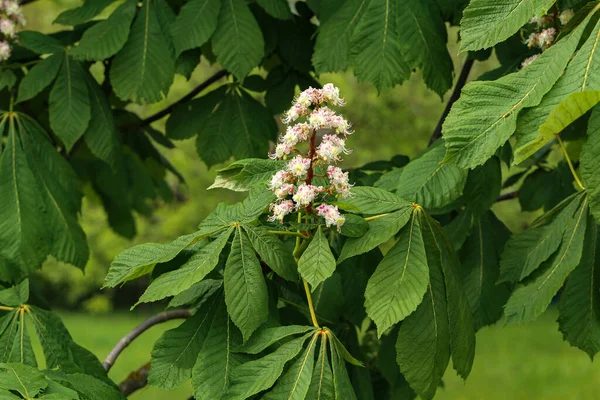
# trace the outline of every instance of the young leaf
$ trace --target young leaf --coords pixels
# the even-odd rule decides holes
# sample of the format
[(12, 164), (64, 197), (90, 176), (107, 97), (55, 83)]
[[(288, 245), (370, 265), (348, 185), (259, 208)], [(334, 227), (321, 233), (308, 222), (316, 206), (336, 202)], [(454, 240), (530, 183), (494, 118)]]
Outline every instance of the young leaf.
[(445, 24), (441, 17), (439, 8), (435, 0), (410, 0), (403, 2), (401, 11), (397, 12), (397, 22), (398, 32), (403, 34), (400, 44), (403, 56), (412, 68), (421, 68), (426, 85), (441, 96), (449, 90), (452, 85), (453, 71), (452, 59), (446, 47), (447, 33)]
[(77, 140), (83, 135), (87, 128), (91, 117), (90, 105), (90, 101), (85, 74), (79, 63), (73, 60), (64, 52), (64, 60), (49, 97), (49, 114), (50, 126), (63, 143), (69, 152)]
[(171, 32), (176, 50), (176, 54), (179, 55), (187, 50), (199, 47), (205, 44), (214, 32), (217, 26), (217, 20), (221, 6), (221, 1), (217, 0), (191, 0), (182, 7), (177, 18), (171, 27)]
[(71, 56), (87, 60), (100, 61), (110, 58), (121, 50), (125, 44), (129, 35), (131, 24), (137, 8), (137, 0), (128, 0), (122, 4), (105, 20), (97, 23), (85, 31), (77, 47), (70, 51)]
[(201, 281), (215, 268), (218, 263), (220, 255), (228, 240), (234, 228), (228, 230), (223, 232), (209, 244), (202, 247), (198, 250), (179, 268), (161, 275), (150, 284), (144, 293), (139, 299), (137, 304), (157, 301), (168, 297), (177, 295), (190, 288), (195, 284)]
[(233, 73), (239, 80), (243, 80), (250, 72), (254, 67), (258, 66), (264, 54), (264, 40), (259, 26), (244, 0), (230, 0), (223, 3), (219, 14), (217, 27), (212, 37), (212, 42), (213, 50), (220, 64), (225, 68)]
[(556, 0), (518, 0), (507, 2), (501, 2), (493, 0), (472, 0), (464, 11), (461, 23), (461, 51), (477, 50), (490, 47), (507, 39), (516, 32), (533, 17), (549, 10)]
[(67, 10), (63, 12), (57, 17), (53, 23), (73, 26), (81, 24), (95, 17), (99, 14), (115, 0), (85, 0), (84, 4), (79, 7)]
[(220, 306), (223, 296), (215, 295), (210, 299), (193, 315), (176, 328), (167, 331), (156, 341), (152, 351), (151, 366), (148, 378), (148, 384), (169, 390), (177, 387), (192, 376), (192, 370), (203, 347), (209, 335)]
[[(598, 52), (597, 42), (600, 37), (600, 22), (598, 22), (589, 36), (575, 55), (563, 74), (537, 107), (525, 110), (519, 118), (516, 131), (517, 143), (515, 150), (515, 158), (514, 163), (518, 164), (533, 154), (543, 146), (557, 133), (562, 129), (551, 131), (557, 127), (547, 126), (549, 116), (553, 113), (560, 113), (558, 106), (572, 95), (581, 95), (581, 92), (589, 90), (594, 91), (600, 90), (600, 81), (596, 77), (600, 69), (600, 58)], [(544, 134), (539, 128), (544, 125), (551, 129), (545, 129)]]
[(17, 99), (17, 103), (31, 99), (37, 95), (53, 82), (59, 71), (65, 58), (61, 51), (41, 61), (31, 68), (22, 80), (19, 86), (19, 91)]
[(413, 212), (411, 222), (400, 231), (399, 240), (385, 256), (368, 282), (365, 294), (365, 306), (367, 313), (377, 326), (379, 338), (388, 329), (412, 313), (421, 302), (427, 289), (428, 269), (418, 212)]
[(327, 348), (327, 335), (321, 335), (321, 341), (317, 361), (314, 367), (310, 386), (307, 394), (306, 399), (325, 400), (335, 398), (333, 382), (333, 375), (329, 359)]
[(564, 337), (571, 345), (579, 348), (586, 352), (592, 359), (600, 349), (600, 291), (598, 284), (600, 277), (600, 248), (598, 238), (598, 226), (593, 219), (588, 216), (581, 261), (577, 267), (570, 275), (559, 302), (559, 327)]
[(368, 222), (369, 228), (362, 237), (347, 239), (341, 252), (337, 262), (339, 264), (345, 260), (354, 256), (365, 253), (390, 240), (399, 230), (403, 228), (410, 219), (414, 209), (411, 205), (407, 205), (402, 209)]
[(318, 228), (310, 243), (298, 261), (298, 271), (303, 278), (311, 285), (313, 291), (320, 284), (332, 275), (335, 270), (336, 264), (334, 257), (329, 246), (329, 242), (320, 228)]
[(590, 207), (591, 214), (595, 217), (597, 223), (600, 223), (600, 176), (597, 171), (600, 171), (600, 109), (597, 105), (593, 110), (588, 123), (588, 135), (587, 140), (583, 146), (580, 159), (581, 163), (580, 170), (582, 179), (589, 197)]
[(517, 282), (522, 280), (528, 276), (533, 272), (557, 250), (562, 240), (565, 230), (571, 221), (574, 214), (580, 205), (581, 199), (579, 196), (572, 196), (567, 202), (562, 204), (556, 209), (550, 212), (555, 214), (547, 225), (539, 226), (519, 233), (512, 236), (509, 240), (502, 255), (500, 263), (500, 276), (498, 282)]
[(133, 23), (129, 38), (124, 46), (113, 59), (110, 71), (110, 80), (117, 96), (123, 100), (131, 100), (137, 103), (152, 103), (162, 100), (166, 95), (173, 80), (175, 67), (175, 59), (169, 48), (167, 37), (158, 20), (152, 0), (144, 0), (143, 5)]
[(327, 330), (331, 338), (332, 346), (334, 346), (337, 353), (342, 358), (347, 362), (355, 366), (364, 367), (364, 364), (351, 355), (349, 352), (336, 336), (329, 330)]
[(237, 227), (225, 268), (224, 277), (225, 298), (229, 314), (232, 320), (242, 333), (245, 342), (258, 327), (268, 319), (268, 297), (267, 290), (260, 264), (245, 233)]
[[(346, 70), (350, 64), (350, 44), (352, 36), (367, 7), (369, 2), (366, 0), (346, 0), (342, 4), (332, 17), (322, 21), (319, 30), (312, 59), (313, 64), (317, 73), (340, 71)], [(330, 51), (333, 47), (337, 51)]]
[(291, 281), (297, 281), (298, 275), (295, 262), (291, 253), (277, 236), (269, 233), (265, 228), (258, 226), (244, 225), (243, 228), (251, 242), (253, 247), (259, 256), (275, 273), (284, 278)]
[(467, 84), (462, 91), (460, 99), (455, 103), (443, 126), (443, 133), (446, 143), (447, 150), (445, 161), (456, 163), (463, 168), (473, 168), (484, 163), (503, 145), (514, 132), (516, 128), (517, 115), (522, 109), (538, 105), (542, 99), (562, 74), (582, 35), (586, 24), (582, 24), (576, 30), (544, 52), (532, 64), (516, 73), (508, 75), (495, 81), (477, 81)]
[(357, 186), (352, 189), (352, 196), (337, 203), (340, 209), (363, 214), (377, 214), (390, 212), (403, 209), (412, 205), (410, 203), (399, 196), (386, 190), (365, 186)]
[(372, 83), (380, 92), (406, 80), (410, 75), (410, 70), (402, 54), (396, 20), (397, 7), (396, 2), (389, 0), (371, 0), (353, 35), (351, 47), (354, 72), (360, 81), (366, 81)]
[(545, 311), (553, 297), (563, 284), (565, 279), (579, 263), (581, 258), (586, 224), (586, 217), (588, 209), (586, 196), (574, 216), (572, 221), (564, 233), (561, 245), (557, 252), (549, 259), (545, 263), (544, 267), (537, 276), (525, 285), (516, 289), (509, 299), (505, 307), (505, 313), (508, 323), (512, 324), (529, 322), (535, 319)]

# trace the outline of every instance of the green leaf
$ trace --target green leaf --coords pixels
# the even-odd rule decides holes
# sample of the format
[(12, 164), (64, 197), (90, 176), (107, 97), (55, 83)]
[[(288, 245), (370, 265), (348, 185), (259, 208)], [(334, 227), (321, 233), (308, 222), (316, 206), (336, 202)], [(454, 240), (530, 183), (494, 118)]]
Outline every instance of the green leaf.
[(592, 218), (588, 216), (582, 254), (581, 262), (570, 275), (564, 290), (560, 297), (559, 310), (559, 328), (565, 338), (571, 345), (579, 348), (586, 352), (592, 359), (600, 349), (600, 291), (598, 284), (600, 277), (600, 246), (598, 246), (598, 226)]
[(263, 328), (259, 330), (243, 345), (238, 348), (234, 349), (234, 351), (250, 354), (258, 354), (260, 353), (269, 347), (291, 336), (304, 333), (311, 331), (315, 331), (316, 328), (312, 326), (290, 325), (282, 326)]
[(257, 0), (257, 3), (270, 15), (275, 18), (283, 20), (288, 20), (292, 18), (292, 13), (290, 9), (290, 4), (285, 0)]
[(17, 102), (18, 103), (28, 100), (34, 97), (51, 84), (57, 76), (58, 72), (62, 65), (64, 59), (64, 55), (62, 52), (53, 55), (41, 61), (31, 68), (22, 80), (19, 86)]
[(443, 134), (446, 141), (447, 151), (445, 161), (456, 163), (463, 168), (473, 168), (484, 163), (506, 142), (516, 129), (517, 115), (522, 109), (538, 105), (563, 72), (581, 37), (585, 23), (568, 36), (545, 51), (532, 64), (516, 73), (505, 76), (495, 81), (477, 81), (467, 84), (462, 91), (460, 98), (454, 105), (443, 126)]
[(445, 284), (442, 266), (442, 258), (433, 233), (430, 229), (425, 229), (424, 243), (427, 248), (427, 260), (429, 268), (429, 273), (426, 292), (422, 302), (415, 311), (403, 321), (400, 327), (396, 344), (396, 361), (405, 379), (415, 391), (425, 399), (429, 399), (433, 397), (441, 381), (450, 359), (449, 327)]
[(265, 186), (271, 179), (274, 174), (278, 171), (285, 168), (287, 164), (284, 160), (256, 159), (253, 158), (236, 161), (224, 168), (217, 171), (218, 173), (214, 183), (207, 189), (223, 188), (235, 191), (247, 191), (256, 187)]
[(352, 385), (345, 366), (344, 360), (338, 352), (335, 346), (330, 346), (331, 351), (333, 383), (335, 391), (335, 400), (356, 400), (357, 398)]
[(185, 51), (178, 56), (176, 63), (175, 73), (180, 75), (184, 77), (188, 80), (190, 79), (192, 74), (201, 61), (202, 52), (200, 48), (196, 48), (191, 50)]
[(499, 157), (491, 157), (485, 164), (470, 171), (467, 180), (463, 193), (463, 198), (467, 205), (469, 212), (476, 216), (483, 214), (495, 204), (497, 198), (500, 194), (502, 186), (502, 171)]
[(351, 45), (353, 70), (359, 81), (371, 82), (380, 92), (404, 81), (410, 76), (410, 70), (402, 54), (396, 20), (396, 2), (389, 0), (371, 0), (364, 14), (358, 23), (355, 34), (353, 35)]
[(11, 362), (20, 363), (34, 367), (37, 367), (37, 361), (33, 349), (24, 318), (26, 313), (20, 309), (16, 309), (7, 314), (0, 319), (0, 362)]
[(467, 178), (467, 171), (452, 164), (442, 163), (446, 150), (442, 142), (431, 147), (419, 157), (412, 161), (403, 168), (403, 172), (397, 183), (397, 194), (401, 197), (415, 202), (427, 209), (441, 208), (455, 200), (462, 194)]
[(82, 6), (64, 11), (54, 20), (54, 23), (73, 26), (81, 24), (95, 17), (99, 14), (115, 0), (86, 0)]
[(476, 220), (472, 230), (462, 249), (462, 272), (464, 286), (472, 313), (475, 330), (479, 330), (480, 328), (497, 322), (502, 317), (503, 307), (511, 294), (511, 287), (505, 283), (496, 285), (499, 275), (500, 256), (506, 242), (510, 236), (510, 232), (499, 219), (490, 211)]
[(588, 137), (582, 149), (580, 159), (581, 163), (580, 170), (583, 183), (589, 196), (590, 210), (598, 223), (600, 223), (600, 177), (598, 173), (600, 169), (600, 109), (598, 106), (593, 110), (588, 123)]
[(213, 50), (220, 65), (230, 71), (240, 80), (244, 79), (254, 67), (258, 66), (264, 54), (264, 40), (259, 26), (244, 0), (225, 0), (219, 13), (217, 27), (212, 37)]
[(19, 44), (27, 49), (39, 54), (46, 54), (59, 53), (64, 51), (64, 46), (56, 39), (37, 31), (24, 31), (19, 33)]
[(44, 389), (47, 387), (47, 382), (43, 374), (36, 369), (23, 364), (11, 363), (0, 363), (0, 389), (4, 389), (18, 392), (20, 394), (26, 399), (32, 399)]
[(0, 90), (7, 88), (9, 91), (14, 86), (17, 81), (17, 77), (16, 76), (12, 71), (7, 69), (2, 69), (4, 70), (0, 70)]
[(405, 58), (407, 63), (413, 68), (420, 68), (423, 74), (423, 78), (427, 86), (441, 96), (451, 88), (453, 77), (453, 62), (446, 46), (447, 36), (446, 26), (441, 17), (439, 8), (434, 0), (410, 0), (403, 2), (401, 12), (397, 12), (397, 31), (403, 35), (400, 43), (402, 54)]
[(185, 320), (182, 324), (175, 328), (167, 331), (156, 341), (152, 351), (151, 366), (148, 378), (149, 384), (166, 390), (170, 390), (179, 386), (192, 376), (192, 371), (197, 360), (199, 354), (205, 345), (211, 329), (218, 313), (222, 296), (215, 295), (209, 300), (191, 317)]
[(166, 134), (168, 138), (179, 140), (187, 139), (192, 137), (202, 130), (203, 126), (211, 115), (215, 108), (221, 101), (225, 94), (226, 86), (221, 87), (205, 95), (192, 100), (179, 106), (174, 108), (166, 123)]
[(463, 245), (472, 228), (474, 219), (472, 213), (467, 209), (460, 211), (457, 217), (448, 224), (444, 226), (444, 230), (445, 234), (451, 242), (452, 246), (455, 250), (459, 250)]
[(108, 384), (89, 375), (78, 373), (67, 375), (68, 381), (73, 387), (78, 392), (85, 396), (85, 399), (94, 400), (124, 400), (125, 398), (116, 388)]
[(192, 385), (194, 388), (195, 397), (199, 399), (208, 399), (219, 398), (229, 385), (231, 378), (233, 369), (241, 364), (240, 356), (233, 353), (232, 349), (239, 345), (242, 340), (240, 333), (233, 325), (227, 313), (225, 303), (221, 301), (216, 311), (207, 335), (198, 354), (197, 360), (192, 372)]
[(314, 356), (317, 345), (317, 341), (320, 335), (314, 333), (307, 347), (304, 351), (289, 368), (283, 376), (279, 379), (274, 387), (264, 396), (264, 400), (301, 400), (305, 399), (311, 383), (314, 365)]
[(66, 151), (70, 151), (79, 138), (83, 135), (87, 128), (91, 117), (90, 104), (90, 100), (84, 71), (78, 62), (74, 61), (65, 53), (65, 58), (57, 77), (49, 98), (49, 114), (50, 126), (66, 147)]
[(328, 240), (319, 226), (316, 232), (310, 243), (298, 261), (298, 271), (303, 278), (311, 285), (313, 291), (320, 284), (332, 275), (335, 270), (336, 264), (335, 259), (330, 249)]
[(563, 203), (550, 213), (556, 213), (547, 225), (538, 226), (511, 236), (502, 255), (500, 262), (500, 274), (499, 283), (506, 282), (517, 282), (522, 280), (532, 273), (558, 249), (563, 239), (563, 234), (570, 223), (576, 210), (579, 208), (581, 200), (579, 196), (572, 196), (567, 203)]
[(73, 57), (87, 60), (100, 61), (110, 58), (121, 50), (127, 41), (130, 31), (131, 24), (137, 8), (137, 0), (128, 0), (122, 4), (105, 20), (97, 23), (85, 31), (77, 47), (69, 52)]
[(220, 0), (191, 0), (182, 7), (179, 14), (171, 27), (171, 32), (176, 50), (177, 56), (187, 50), (199, 47), (205, 44), (213, 34), (217, 26), (217, 21), (221, 5)]
[(335, 348), (336, 352), (347, 362), (353, 365), (360, 367), (364, 367), (364, 364), (351, 355), (345, 347), (340, 341), (332, 332), (328, 330), (330, 335), (332, 344)]
[(174, 308), (192, 304), (197, 305), (201, 305), (219, 289), (222, 287), (222, 280), (206, 279), (197, 283), (183, 292), (173, 297), (168, 306), (170, 308)]
[(407, 208), (412, 204), (395, 194), (385, 190), (366, 186), (357, 186), (352, 189), (352, 196), (346, 199), (337, 202), (340, 209), (363, 214), (376, 214), (385, 213)]
[(162, 100), (166, 95), (173, 80), (175, 68), (175, 62), (174, 55), (170, 52), (167, 33), (163, 31), (156, 14), (153, 2), (149, 0), (144, 0), (143, 5), (133, 23), (129, 38), (124, 46), (113, 59), (110, 71), (110, 79), (116, 95), (123, 100), (131, 100), (137, 103), (152, 103)]
[(388, 241), (408, 222), (414, 209), (410, 204), (402, 209), (373, 220), (369, 221), (369, 228), (363, 236), (358, 238), (351, 238), (347, 239), (341, 252), (337, 262), (338, 264), (347, 259), (367, 252)]
[(24, 304), (28, 301), (29, 297), (29, 280), (25, 279), (20, 283), (16, 285), (0, 291), (0, 304), (7, 306), (17, 307)]
[(219, 91), (223, 96), (219, 104), (209, 117), (203, 120), (198, 127), (197, 149), (203, 161), (209, 166), (226, 161), (232, 156), (239, 160), (250, 157), (264, 156), (268, 150), (268, 141), (274, 137), (277, 130), (277, 126), (268, 110), (246, 92), (242, 90), (241, 95), (233, 89), (228, 92)]
[(264, 227), (245, 225), (243, 227), (253, 247), (261, 259), (276, 273), (280, 276), (290, 281), (296, 281), (298, 276), (295, 262), (290, 251), (277, 236), (270, 234)]
[(587, 200), (586, 196), (574, 216), (573, 220), (564, 232), (562, 243), (557, 252), (545, 262), (539, 274), (526, 284), (516, 289), (509, 299), (505, 307), (505, 312), (507, 323), (512, 324), (529, 322), (534, 320), (545, 311), (555, 294), (562, 286), (566, 278), (580, 262), (586, 228)]
[(363, 218), (357, 215), (351, 214), (347, 214), (345, 217), (345, 221), (341, 228), (340, 232), (342, 236), (353, 238), (359, 238), (363, 236), (369, 229), (369, 225), (367, 221)]
[(307, 338), (311, 336), (317, 336), (317, 333), (310, 333), (302, 337), (291, 340), (278, 348), (278, 349), (264, 357), (242, 364), (233, 370), (229, 388), (223, 394), (221, 400), (245, 399), (271, 387), (282, 373), (285, 365), (288, 361), (294, 358), (300, 353)]
[(171, 260), (185, 248), (191, 245), (199, 239), (199, 235), (195, 234), (182, 235), (174, 241), (168, 244), (149, 243), (138, 245), (128, 249), (116, 256), (110, 267), (105, 280), (104, 287), (114, 287), (120, 284), (151, 272), (156, 264), (169, 261)]
[[(524, 111), (519, 118), (517, 126), (517, 144), (515, 148), (515, 158), (514, 163), (518, 164), (536, 152), (556, 133), (563, 129), (554, 131), (548, 136), (549, 131), (560, 128), (561, 123), (557, 126), (548, 119), (554, 113), (553, 120), (565, 111), (564, 107), (556, 108), (561, 105), (565, 106), (571, 103), (575, 98), (568, 100), (571, 95), (579, 96), (586, 90), (595, 91), (600, 90), (600, 80), (596, 77), (600, 71), (600, 65), (597, 42), (600, 37), (600, 22), (598, 22), (589, 36), (575, 55), (563, 74), (553, 87), (544, 97), (538, 106)], [(587, 24), (587, 19), (582, 23), (583, 27)], [(541, 126), (545, 126), (543, 133)], [(563, 104), (564, 100), (568, 102)]]
[(510, 37), (529, 21), (531, 17), (546, 13), (556, 0), (518, 0), (507, 2), (500, 2), (492, 0), (472, 0), (464, 11), (461, 23), (461, 51), (476, 50), (490, 47)]
[(179, 268), (161, 275), (151, 283), (136, 304), (152, 302), (160, 300), (170, 296), (174, 296), (183, 292), (202, 280), (217, 266), (220, 255), (228, 240), (234, 228), (230, 228), (227, 231), (220, 233), (218, 237), (209, 244), (202, 247), (198, 250)]
[(412, 313), (422, 301), (427, 288), (428, 269), (418, 212), (413, 212), (411, 222), (400, 231), (398, 242), (394, 246), (385, 256), (368, 282), (365, 294), (365, 306), (368, 316), (376, 323), (379, 338), (388, 329)]
[(229, 314), (232, 320), (242, 333), (245, 342), (258, 327), (268, 319), (268, 297), (267, 290), (260, 264), (245, 233), (238, 227), (231, 246), (231, 251), (227, 260), (224, 273), (225, 298)]
[(314, 367), (310, 386), (307, 394), (306, 399), (324, 400), (335, 399), (333, 381), (333, 376), (328, 354), (327, 349), (327, 335), (321, 335), (321, 341), (317, 361)]

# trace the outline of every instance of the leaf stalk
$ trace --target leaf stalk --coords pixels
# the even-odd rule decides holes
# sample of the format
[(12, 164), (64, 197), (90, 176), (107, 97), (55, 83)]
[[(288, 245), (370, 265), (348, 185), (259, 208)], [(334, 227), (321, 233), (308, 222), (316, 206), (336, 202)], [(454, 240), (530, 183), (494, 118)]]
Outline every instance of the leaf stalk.
[(585, 188), (579, 178), (576, 172), (573, 164), (569, 156), (566, 148), (563, 141), (562, 140), (558, 134), (556, 136), (557, 142), (558, 142), (562, 152), (567, 162), (571, 172), (577, 184), (580, 188), (581, 190), (585, 190)]

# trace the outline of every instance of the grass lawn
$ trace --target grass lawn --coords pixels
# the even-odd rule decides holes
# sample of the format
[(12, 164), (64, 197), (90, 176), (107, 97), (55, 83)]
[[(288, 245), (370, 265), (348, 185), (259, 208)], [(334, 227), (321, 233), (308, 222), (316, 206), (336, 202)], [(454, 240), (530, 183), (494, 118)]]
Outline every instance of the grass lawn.
[[(465, 384), (450, 368), (445, 377), (445, 389), (439, 390), (435, 400), (450, 400), (513, 400), (526, 399), (587, 400), (600, 399), (600, 362), (592, 363), (587, 355), (563, 342), (556, 323), (556, 311), (552, 310), (530, 325), (503, 327), (499, 325), (485, 328), (478, 333), (476, 358), (472, 373)], [(120, 338), (146, 317), (135, 313), (106, 316), (94, 316), (76, 313), (60, 313), (64, 321), (76, 341), (94, 352), (102, 360)], [(148, 361), (153, 342), (160, 336), (161, 332), (177, 325), (179, 321), (171, 321), (146, 332), (125, 350), (112, 369), (110, 375), (115, 381), (120, 381), (130, 372)], [(158, 400), (186, 400), (191, 393), (191, 387), (187, 385), (174, 391), (165, 392), (154, 388), (147, 388), (133, 395), (131, 399)]]

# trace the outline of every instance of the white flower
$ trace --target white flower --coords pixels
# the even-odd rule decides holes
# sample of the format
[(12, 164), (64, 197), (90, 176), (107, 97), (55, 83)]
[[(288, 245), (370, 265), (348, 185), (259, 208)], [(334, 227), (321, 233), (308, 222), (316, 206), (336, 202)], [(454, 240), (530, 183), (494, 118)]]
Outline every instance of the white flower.
[(8, 16), (18, 15), (22, 14), (22, 10), (20, 6), (17, 1), (13, 1), (7, 0), (8, 1), (4, 1), (3, 5), (5, 11)]
[(538, 46), (543, 49), (551, 46), (555, 39), (556, 32), (556, 28), (547, 28), (549, 29), (545, 29), (539, 34), (538, 39)]
[(293, 199), (296, 203), (296, 207), (304, 206), (308, 205), (313, 202), (318, 193), (323, 192), (323, 187), (319, 187), (303, 183), (298, 188), (296, 192), (293, 197)]
[(323, 86), (322, 93), (323, 100), (333, 105), (338, 106), (344, 106), (345, 104), (344, 99), (339, 97), (339, 88), (335, 87), (332, 83), (328, 83)]
[(292, 150), (290, 146), (289, 146), (284, 143), (278, 143), (275, 149), (274, 153), (269, 154), (269, 158), (274, 159), (280, 159), (284, 157), (284, 155), (286, 155), (290, 154), (291, 150)]
[(283, 184), (280, 188), (273, 190), (279, 200), (283, 199), (292, 194), (293, 194), (295, 187), (293, 184)]
[(291, 160), (288, 165), (288, 170), (293, 176), (298, 177), (303, 177), (307, 173), (309, 168), (311, 164), (311, 160), (307, 158), (303, 158), (300, 154)]
[(537, 25), (538, 28), (542, 27), (548, 24), (552, 23), (553, 17), (553, 16), (548, 14), (540, 17), (535, 16), (530, 19), (529, 23)]
[(308, 119), (309, 123), (313, 129), (319, 129), (328, 127), (329, 123), (328, 118), (329, 120), (329, 110), (326, 106), (312, 111)]
[(539, 56), (539, 54), (537, 54), (527, 58), (522, 62), (521, 67), (524, 68), (528, 66), (536, 60)]
[(339, 232), (341, 228), (345, 221), (345, 217), (339, 213), (337, 206), (333, 206), (326, 204), (322, 204), (317, 207), (317, 211), (318, 215), (325, 218), (326, 226), (329, 227), (334, 224), (337, 228)]
[(14, 38), (16, 34), (16, 28), (15, 24), (12, 20), (8, 19), (0, 19), (0, 32), (9, 38)]
[(281, 170), (276, 173), (275, 173), (271, 179), (271, 181), (269, 187), (270, 190), (277, 190), (281, 188), (284, 184), (288, 183), (291, 177), (288, 171), (282, 170)]
[(572, 9), (566, 9), (568, 10), (564, 10), (560, 13), (559, 18), (560, 23), (564, 26), (565, 25), (569, 22), (574, 15), (574, 13)]
[(3, 42), (0, 42), (0, 62), (6, 60), (10, 57), (11, 53), (11, 47), (9, 43), (5, 41), (1, 41)]
[(352, 186), (348, 180), (348, 173), (342, 171), (340, 167), (329, 166), (327, 172), (331, 183), (337, 193), (343, 198), (346, 198), (351, 195), (350, 190)]
[(316, 153), (320, 159), (322, 159), (327, 162), (332, 162), (339, 161), (341, 154), (349, 154), (351, 151), (345, 148), (345, 141), (337, 136), (333, 135), (324, 135), (323, 140), (316, 150)]
[(283, 224), (283, 218), (294, 210), (294, 204), (292, 200), (286, 200), (279, 203), (272, 203), (270, 206), (270, 210), (273, 214), (267, 220), (271, 222), (278, 221)]
[(308, 113), (308, 109), (307, 107), (303, 107), (297, 104), (291, 107), (285, 114), (284, 118), (282, 120), (284, 124), (289, 124), (294, 121)]
[(534, 32), (535, 33), (531, 33), (529, 37), (525, 40), (524, 44), (526, 44), (528, 48), (532, 48), (538, 46), (539, 42), (539, 34)]

